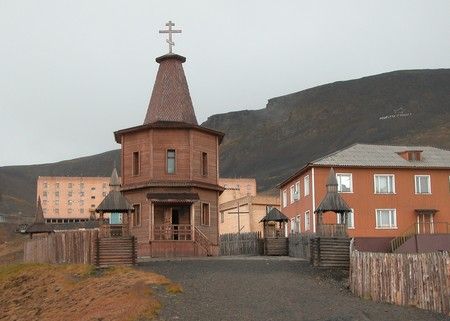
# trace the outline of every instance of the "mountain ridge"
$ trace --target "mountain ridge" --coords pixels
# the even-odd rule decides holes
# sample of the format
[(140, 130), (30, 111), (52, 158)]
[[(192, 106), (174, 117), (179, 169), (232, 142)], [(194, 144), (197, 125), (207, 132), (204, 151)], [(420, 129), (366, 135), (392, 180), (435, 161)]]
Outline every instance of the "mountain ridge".
[[(269, 191), (274, 189), (276, 184), (310, 161), (355, 143), (414, 145), (431, 145), (439, 148), (450, 149), (450, 69), (433, 69), (396, 71), (326, 84), (268, 99), (265, 109), (234, 111), (210, 116), (202, 125), (225, 133), (220, 153), (221, 177), (256, 177), (259, 191)], [(12, 199), (25, 200), (29, 207), (0, 200), (0, 213), (20, 210), (25, 214), (31, 215), (34, 207), (37, 176), (109, 176), (114, 163), (120, 164), (120, 150), (113, 150), (103, 153), (54, 163), (0, 167), (0, 192)]]

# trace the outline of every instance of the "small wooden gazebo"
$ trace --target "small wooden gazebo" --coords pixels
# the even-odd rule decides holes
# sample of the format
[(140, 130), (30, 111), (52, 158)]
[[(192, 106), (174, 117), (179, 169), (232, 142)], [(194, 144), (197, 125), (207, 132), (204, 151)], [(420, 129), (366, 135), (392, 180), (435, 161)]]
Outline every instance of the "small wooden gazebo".
[(262, 222), (264, 226), (263, 230), (264, 244), (264, 255), (288, 255), (288, 240), (286, 236), (286, 230), (285, 226), (289, 219), (280, 211), (276, 208), (272, 208), (260, 222)]
[(34, 221), (31, 225), (27, 227), (25, 233), (30, 234), (30, 238), (32, 238), (34, 233), (35, 234), (49, 234), (54, 232), (53, 228), (50, 224), (46, 224), (43, 214), (43, 211), (40, 196), (38, 199), (37, 208)]
[[(347, 230), (347, 214), (352, 210), (338, 192), (338, 184), (334, 169), (331, 167), (326, 185), (327, 193), (315, 211), (317, 216), (316, 235), (320, 237), (348, 237)], [(334, 212), (340, 216), (339, 224), (327, 224), (323, 223), (323, 214), (326, 212)]]
[[(128, 200), (124, 197), (120, 191), (120, 181), (115, 167), (111, 176), (109, 185), (110, 187), (110, 191), (97, 208), (96, 211), (100, 215), (99, 219), (100, 229), (100, 237), (115, 237), (130, 236), (130, 226), (131, 216), (134, 208)], [(118, 224), (111, 224), (111, 220), (107, 225), (104, 215), (105, 213), (114, 214), (118, 213), (122, 215), (122, 221)]]

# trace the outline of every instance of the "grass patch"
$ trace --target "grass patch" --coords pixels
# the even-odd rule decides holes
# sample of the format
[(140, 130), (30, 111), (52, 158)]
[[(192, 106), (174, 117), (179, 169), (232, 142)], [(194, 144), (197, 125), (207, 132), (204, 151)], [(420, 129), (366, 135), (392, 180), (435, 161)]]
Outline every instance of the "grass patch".
[[(7, 319), (26, 320), (72, 320), (89, 321), (93, 320), (114, 321), (125, 321), (148, 320), (152, 319), (161, 307), (152, 290), (150, 285), (162, 285), (168, 287), (173, 285), (169, 279), (155, 273), (140, 271), (127, 267), (115, 267), (103, 270), (98, 270), (88, 265), (60, 265), (38, 264), (14, 264), (10, 265), (0, 265), (0, 309)], [(174, 285), (172, 294), (181, 292), (181, 287)]]
[(166, 290), (168, 293), (175, 294), (182, 293), (183, 291), (183, 289), (180, 284), (176, 283), (173, 283), (166, 285)]

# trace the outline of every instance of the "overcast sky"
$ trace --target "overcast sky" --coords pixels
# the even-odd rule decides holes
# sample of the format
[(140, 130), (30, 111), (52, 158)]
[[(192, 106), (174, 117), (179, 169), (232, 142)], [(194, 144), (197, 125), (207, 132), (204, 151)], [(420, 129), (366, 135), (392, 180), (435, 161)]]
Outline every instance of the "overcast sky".
[(51, 162), (99, 153), (120, 147), (113, 139), (113, 131), (143, 123), (158, 65), (154, 59), (168, 51), (164, 36), (158, 32), (170, 18), (184, 33), (175, 35), (175, 52), (188, 57), (184, 66), (198, 120), (203, 123), (210, 115), (236, 110), (264, 108), (268, 99), (327, 83), (402, 69), (450, 68), (450, 1), (392, 1), (298, 1), (247, 1), (103, 0), (75, 1), (53, 0), (0, 0), (0, 132), (2, 139), (0, 153), (0, 166)]

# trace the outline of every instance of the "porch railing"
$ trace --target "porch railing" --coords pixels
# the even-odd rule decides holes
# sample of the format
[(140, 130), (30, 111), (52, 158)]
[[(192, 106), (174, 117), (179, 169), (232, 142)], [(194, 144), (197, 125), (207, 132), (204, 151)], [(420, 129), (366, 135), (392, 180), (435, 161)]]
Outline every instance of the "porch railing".
[(99, 237), (120, 237), (129, 236), (128, 230), (125, 225), (121, 224), (104, 224), (100, 226), (100, 232)]
[(188, 224), (165, 224), (161, 225), (154, 225), (154, 240), (160, 240), (181, 241), (185, 241), (192, 240), (192, 226)]
[(391, 252), (394, 252), (410, 238), (415, 235), (422, 234), (450, 234), (450, 223), (444, 222), (424, 222), (420, 223), (415, 223), (403, 232), (402, 235), (398, 236), (391, 240)]
[(320, 237), (348, 237), (347, 228), (348, 227), (344, 224), (325, 224), (321, 223), (323, 224), (317, 224), (316, 229), (316, 235)]

